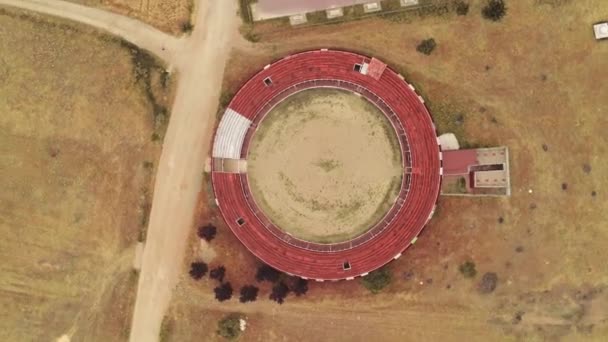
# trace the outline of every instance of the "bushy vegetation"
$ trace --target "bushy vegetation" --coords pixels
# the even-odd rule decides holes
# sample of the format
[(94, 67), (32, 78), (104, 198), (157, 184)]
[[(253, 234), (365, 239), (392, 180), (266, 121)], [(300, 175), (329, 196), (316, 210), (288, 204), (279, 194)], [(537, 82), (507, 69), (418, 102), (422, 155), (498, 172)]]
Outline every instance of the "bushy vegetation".
[(459, 266), (459, 272), (463, 274), (465, 278), (472, 278), (476, 276), (477, 272), (475, 263), (471, 261), (467, 261), (465, 262)]
[(223, 282), (225, 276), (226, 270), (224, 266), (218, 266), (211, 270), (209, 275), (211, 279), (214, 279), (219, 281), (220, 283)]
[(218, 323), (218, 327), (217, 334), (227, 339), (232, 340), (238, 338), (241, 333), (240, 324), (241, 316), (237, 314), (231, 314), (221, 319)]
[(258, 282), (267, 281), (274, 283), (276, 283), (279, 279), (281, 274), (282, 273), (277, 270), (267, 265), (263, 265), (258, 268), (256, 275), (256, 279)]
[(306, 294), (308, 290), (308, 280), (297, 277), (297, 278), (293, 279), (290, 287), (291, 291), (293, 291), (296, 296), (300, 296)]
[(506, 14), (507, 9), (504, 0), (488, 0), (487, 4), (482, 8), (482, 14), (484, 18), (493, 21), (498, 21), (502, 19)]
[(190, 275), (193, 279), (198, 280), (205, 276), (208, 270), (208, 268), (207, 264), (201, 261), (197, 261), (199, 262), (195, 262), (191, 263), (191, 268), (189, 272)]
[(456, 1), (454, 5), (457, 14), (463, 16), (468, 14), (469, 10), (469, 4), (463, 1)]
[(231, 284), (228, 282), (226, 282), (215, 288), (214, 287), (215, 297), (216, 299), (221, 302), (228, 300), (232, 297), (233, 291)]
[(285, 283), (281, 282), (280, 282), (273, 286), (272, 291), (269, 297), (271, 300), (275, 301), (281, 305), (284, 301), (289, 292), (289, 288)]
[(193, 24), (188, 20), (189, 21), (185, 21), (180, 24), (181, 31), (184, 33), (191, 33), (194, 28)]
[(483, 275), (478, 287), (479, 292), (483, 294), (487, 294), (492, 292), (496, 289), (498, 281), (498, 277), (496, 273), (492, 272), (488, 272)]
[(432, 38), (421, 41), (421, 43), (417, 46), (416, 50), (421, 53), (426, 55), (430, 55), (436, 47), (436, 41)]
[(241, 288), (240, 292), (240, 296), (239, 300), (241, 303), (252, 302), (256, 300), (258, 295), (259, 290), (256, 286), (252, 285), (246, 285)]
[(375, 294), (380, 292), (385, 287), (390, 284), (391, 280), (391, 274), (389, 270), (384, 268), (371, 272), (362, 278), (361, 281), (362, 285)]
[(211, 224), (206, 225), (198, 228), (198, 236), (202, 239), (207, 240), (205, 241), (209, 242), (215, 238), (217, 232), (217, 228)]

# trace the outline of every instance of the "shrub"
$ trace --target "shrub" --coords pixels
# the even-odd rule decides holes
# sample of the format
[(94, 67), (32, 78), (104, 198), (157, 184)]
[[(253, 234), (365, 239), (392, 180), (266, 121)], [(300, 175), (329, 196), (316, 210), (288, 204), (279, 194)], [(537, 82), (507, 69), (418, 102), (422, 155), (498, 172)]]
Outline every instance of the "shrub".
[(193, 24), (189, 21), (186, 21), (182, 22), (180, 26), (181, 26), (181, 31), (184, 33), (188, 33), (192, 32), (193, 28), (194, 28)]
[(258, 288), (252, 285), (246, 285), (241, 288), (240, 292), (240, 296), (239, 301), (242, 303), (251, 302), (256, 301), (259, 290)]
[(380, 292), (384, 288), (391, 282), (391, 275), (388, 269), (384, 268), (371, 272), (362, 278), (361, 281), (364, 287), (371, 291), (371, 292), (375, 294)]
[(207, 240), (205, 241), (209, 242), (215, 238), (217, 232), (217, 228), (211, 224), (207, 224), (206, 226), (199, 227), (198, 232), (198, 236), (202, 239)]
[(260, 36), (252, 31), (249, 31), (244, 34), (244, 38), (248, 41), (254, 43), (259, 42), (260, 40)]
[(430, 55), (435, 48), (436, 46), (436, 41), (432, 38), (424, 40), (417, 46), (416, 51), (417, 49), (417, 51), (426, 55)]
[(218, 323), (218, 327), (217, 334), (227, 339), (232, 340), (237, 338), (241, 334), (240, 323), (241, 317), (237, 314), (231, 314), (221, 319)]
[(483, 294), (487, 294), (493, 292), (495, 289), (497, 285), (498, 279), (497, 274), (493, 272), (488, 272), (483, 275), (478, 287), (479, 292)]
[(277, 270), (267, 265), (263, 265), (258, 268), (256, 275), (256, 280), (260, 282), (264, 281), (268, 281), (274, 283), (278, 281), (280, 277), (281, 273)]
[(210, 275), (209, 273), (210, 278), (217, 280), (221, 283), (223, 280), (224, 279), (226, 270), (224, 266), (218, 266), (210, 271)]
[(476, 267), (474, 262), (470, 261), (465, 262), (459, 266), (459, 271), (463, 274), (465, 278), (474, 278), (477, 273)]
[(293, 291), (296, 296), (300, 296), (306, 294), (308, 290), (308, 281), (304, 279), (301, 278), (297, 278), (292, 281), (291, 287), (291, 291)]
[(284, 301), (289, 292), (289, 288), (288, 287), (285, 283), (281, 282), (279, 282), (279, 283), (273, 286), (272, 291), (269, 297), (270, 299), (275, 301), (281, 305)]
[(506, 14), (507, 9), (504, 0), (488, 0), (488, 1), (485, 7), (483, 7), (482, 12), (483, 17), (489, 20), (494, 21), (498, 21), (502, 19)]
[(463, 1), (457, 1), (455, 4), (455, 9), (457, 14), (463, 16), (468, 14), (469, 8), (469, 4)]
[(191, 268), (189, 272), (190, 275), (193, 279), (198, 280), (202, 278), (207, 272), (208, 270), (208, 265), (201, 261), (197, 262), (195, 262), (191, 263)]
[(228, 282), (222, 284), (214, 289), (216, 299), (221, 302), (228, 300), (232, 297), (233, 290), (231, 284)]

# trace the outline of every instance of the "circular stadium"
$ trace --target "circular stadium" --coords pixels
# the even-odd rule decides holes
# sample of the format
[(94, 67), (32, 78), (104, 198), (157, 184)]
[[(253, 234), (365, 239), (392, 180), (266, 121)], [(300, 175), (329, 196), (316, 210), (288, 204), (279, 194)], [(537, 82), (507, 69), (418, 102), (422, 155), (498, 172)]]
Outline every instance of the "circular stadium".
[(365, 275), (398, 257), (417, 237), (433, 214), (439, 194), (441, 182), (442, 159), (434, 124), (423, 100), (403, 78), (378, 59), (350, 52), (323, 49), (294, 54), (268, 65), (244, 84), (229, 104), (216, 130), (212, 155), (212, 181), (216, 202), (226, 223), (245, 247), (265, 263), (286, 273), (318, 281), (348, 279)]

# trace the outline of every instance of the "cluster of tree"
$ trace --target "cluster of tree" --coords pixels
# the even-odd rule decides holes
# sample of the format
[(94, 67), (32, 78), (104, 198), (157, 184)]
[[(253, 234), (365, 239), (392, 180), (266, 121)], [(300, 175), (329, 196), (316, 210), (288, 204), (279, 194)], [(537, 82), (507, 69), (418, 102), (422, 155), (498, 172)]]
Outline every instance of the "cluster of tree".
[(300, 296), (306, 294), (308, 290), (308, 281), (298, 277), (289, 277), (277, 270), (267, 265), (263, 265), (258, 268), (256, 275), (256, 281), (261, 282), (266, 281), (274, 284), (269, 298), (277, 303), (282, 304), (289, 293), (289, 292), (293, 292), (296, 296)]
[(215, 238), (217, 232), (217, 228), (213, 225), (211, 224), (207, 224), (207, 225), (199, 227), (198, 230), (197, 234), (200, 238), (205, 240), (209, 242)]
[[(283, 303), (289, 292), (293, 292), (297, 297), (306, 294), (308, 290), (308, 281), (298, 277), (288, 277), (279, 271), (267, 265), (263, 265), (258, 268), (256, 275), (256, 280), (260, 282), (267, 281), (274, 284), (269, 298), (280, 304)], [(233, 289), (230, 282), (224, 282), (226, 274), (226, 268), (223, 266), (217, 266), (209, 271), (209, 278), (216, 280), (221, 284), (214, 288), (215, 298), (221, 302), (231, 299), (233, 294)], [(258, 299), (259, 288), (253, 285), (244, 285), (240, 290), (239, 302), (243, 303), (252, 302)], [(191, 262), (190, 276), (195, 280), (199, 280), (207, 274), (208, 270), (208, 265), (201, 261)]]

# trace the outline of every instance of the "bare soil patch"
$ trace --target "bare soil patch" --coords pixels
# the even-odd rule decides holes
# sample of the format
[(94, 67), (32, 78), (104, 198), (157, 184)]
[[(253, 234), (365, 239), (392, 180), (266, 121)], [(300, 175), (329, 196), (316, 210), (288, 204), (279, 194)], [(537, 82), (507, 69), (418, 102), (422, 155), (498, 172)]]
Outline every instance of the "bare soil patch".
[(402, 176), (401, 155), (396, 135), (390, 123), (380, 110), (364, 98), (347, 91), (335, 89), (311, 89), (292, 95), (277, 106), (264, 118), (252, 140), (248, 163), (248, 172), (252, 190), (255, 200), (274, 223), (289, 233), (304, 240), (326, 243), (347, 240), (361, 234), (375, 224), (388, 210), (398, 195)]
[[(19, 11), (0, 9), (0, 70), (7, 70), (0, 85), (0, 179), (3, 189), (0, 195), (0, 255), (3, 261), (0, 274), (0, 306), (4, 309), (0, 326), (0, 339), (4, 341), (53, 340), (65, 335), (74, 340), (127, 340), (138, 275), (131, 271), (135, 246), (145, 226), (155, 167), (161, 147), (150, 139), (155, 130), (154, 104), (149, 101), (150, 90), (161, 103), (171, 102), (171, 81), (162, 86), (156, 69), (138, 70), (130, 50), (115, 39), (80, 25)], [(136, 76), (141, 72), (149, 73), (151, 80), (143, 82)]]
[(128, 16), (141, 20), (166, 32), (176, 34), (181, 34), (190, 30), (188, 25), (191, 25), (191, 17), (194, 5), (194, 0), (66, 0), (68, 1), (85, 5), (97, 7)]

